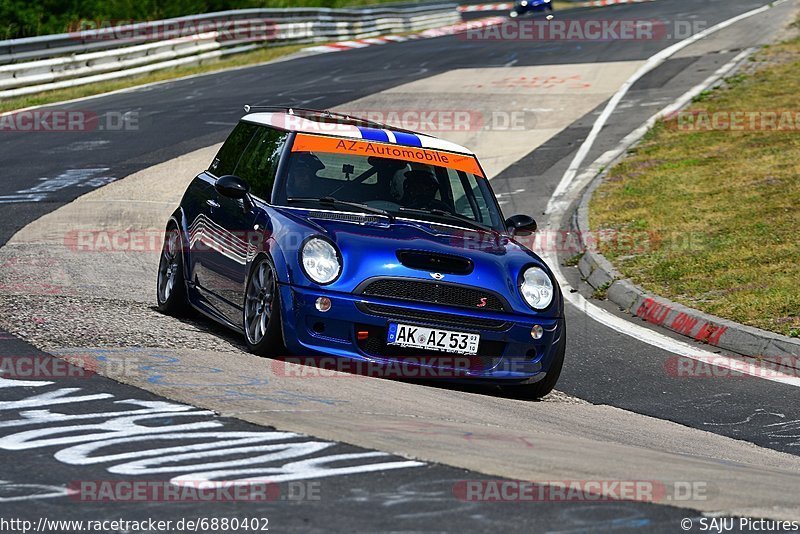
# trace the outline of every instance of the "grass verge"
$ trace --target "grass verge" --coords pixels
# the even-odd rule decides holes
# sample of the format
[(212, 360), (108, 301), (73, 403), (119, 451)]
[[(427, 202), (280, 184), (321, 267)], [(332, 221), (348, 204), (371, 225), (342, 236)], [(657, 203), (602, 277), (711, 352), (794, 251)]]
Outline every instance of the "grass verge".
[(395, 3), (396, 0), (188, 0), (165, 2), (146, 1), (140, 2), (113, 0), (89, 0), (81, 2), (74, 2), (47, 0), (5, 0), (0, 3), (0, 40), (61, 33), (72, 31), (75, 25), (83, 22), (96, 23), (101, 26), (119, 21), (143, 21), (164, 19), (214, 11), (254, 8), (287, 8), (310, 7), (343, 8), (376, 7), (380, 4)]
[[(590, 227), (614, 238), (602, 241), (600, 249), (624, 275), (649, 291), (700, 310), (749, 325), (795, 337), (800, 336), (800, 242), (797, 233), (800, 228), (800, 38), (762, 50), (748, 74), (733, 77), (720, 89), (704, 93), (689, 108), (695, 115), (684, 114), (656, 125), (628, 158), (610, 171), (607, 179), (595, 193), (590, 206)], [(724, 120), (735, 118), (734, 112), (745, 112), (744, 128), (725, 127)], [(781, 116), (785, 129), (770, 129), (769, 111)], [(750, 126), (753, 116), (767, 128), (757, 131)], [(717, 118), (717, 125), (699, 120), (703, 117)]]

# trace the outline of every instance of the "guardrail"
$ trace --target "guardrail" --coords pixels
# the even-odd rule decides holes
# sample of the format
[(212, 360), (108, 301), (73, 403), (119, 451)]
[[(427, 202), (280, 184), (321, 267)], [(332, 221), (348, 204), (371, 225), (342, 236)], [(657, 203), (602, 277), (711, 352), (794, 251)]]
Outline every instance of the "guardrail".
[(197, 63), (266, 46), (313, 43), (335, 40), (361, 39), (389, 33), (411, 32), (460, 22), (457, 3), (447, 4), (431, 4), (409, 7), (353, 9), (306, 8), (232, 10), (143, 23), (106, 27), (98, 29), (80, 29), (69, 33), (0, 41), (0, 99), (127, 77), (178, 66)]

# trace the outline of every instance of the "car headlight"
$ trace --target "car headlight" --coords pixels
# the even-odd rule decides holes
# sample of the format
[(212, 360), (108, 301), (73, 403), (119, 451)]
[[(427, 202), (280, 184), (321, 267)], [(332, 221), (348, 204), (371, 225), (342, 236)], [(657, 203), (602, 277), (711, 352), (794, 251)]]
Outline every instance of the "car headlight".
[(341, 263), (339, 254), (333, 244), (322, 238), (315, 237), (306, 241), (301, 250), (301, 261), (303, 269), (307, 277), (314, 282), (320, 284), (327, 284), (335, 280), (339, 275), (341, 271)]
[(521, 293), (525, 301), (533, 308), (538, 310), (542, 310), (546, 308), (551, 304), (554, 293), (554, 289), (552, 281), (545, 271), (539, 267), (534, 266), (529, 268), (524, 272), (520, 286)]

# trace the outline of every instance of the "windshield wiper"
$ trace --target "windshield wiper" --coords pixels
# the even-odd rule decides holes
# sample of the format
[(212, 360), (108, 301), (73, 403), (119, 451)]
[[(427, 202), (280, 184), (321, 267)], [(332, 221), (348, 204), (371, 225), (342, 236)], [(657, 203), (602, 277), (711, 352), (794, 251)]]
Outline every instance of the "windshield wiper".
[(394, 221), (394, 217), (390, 212), (364, 204), (339, 200), (332, 197), (327, 196), (322, 198), (310, 197), (291, 197), (287, 198), (287, 203), (313, 202), (334, 207), (337, 206), (343, 206), (361, 210), (370, 213), (385, 216), (392, 222)]
[(412, 213), (424, 215), (430, 215), (464, 223), (466, 223), (474, 228), (485, 231), (490, 231), (491, 229), (472, 219), (466, 216), (439, 209), (418, 209), (414, 208), (400, 207), (399, 211), (406, 213)]

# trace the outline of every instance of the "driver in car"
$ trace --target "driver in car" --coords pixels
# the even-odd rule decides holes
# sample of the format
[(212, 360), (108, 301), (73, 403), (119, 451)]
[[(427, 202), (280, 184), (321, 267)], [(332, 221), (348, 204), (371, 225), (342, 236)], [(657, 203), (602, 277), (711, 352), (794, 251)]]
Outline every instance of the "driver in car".
[(403, 185), (404, 194), (402, 200), (404, 206), (409, 208), (430, 210), (435, 209), (450, 212), (451, 210), (442, 202), (436, 199), (436, 195), (439, 190), (439, 183), (433, 173), (427, 170), (417, 170), (406, 171), (404, 175), (406, 179)]
[(317, 173), (326, 167), (318, 157), (311, 153), (298, 153), (293, 158), (289, 169), (286, 189), (288, 198), (296, 198), (319, 197), (319, 186)]

